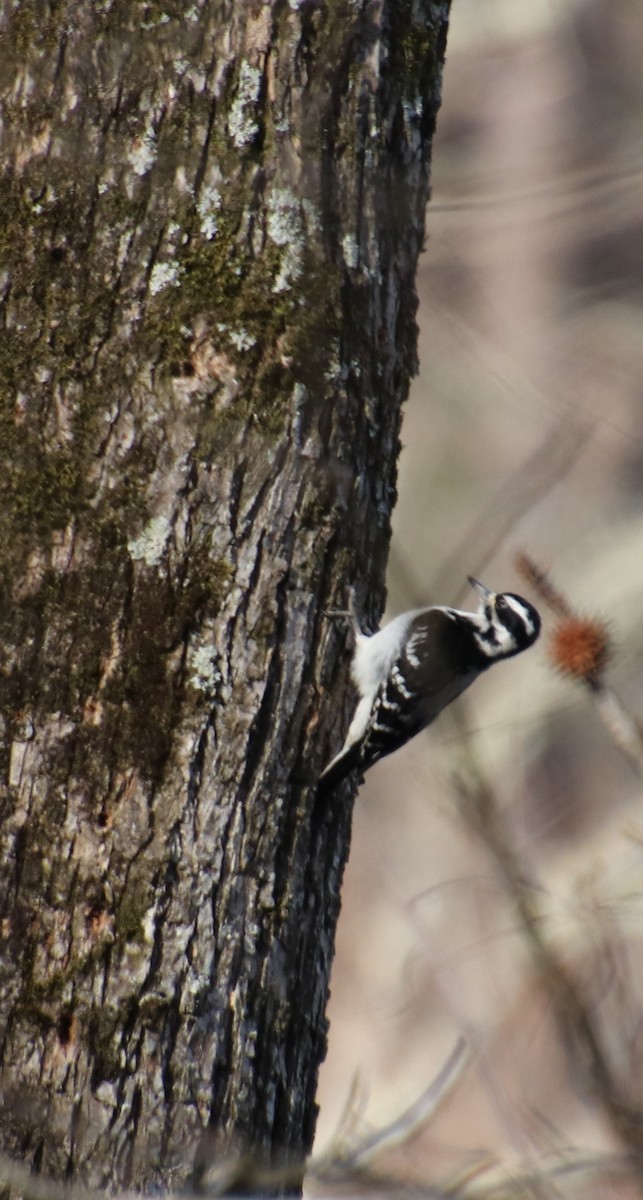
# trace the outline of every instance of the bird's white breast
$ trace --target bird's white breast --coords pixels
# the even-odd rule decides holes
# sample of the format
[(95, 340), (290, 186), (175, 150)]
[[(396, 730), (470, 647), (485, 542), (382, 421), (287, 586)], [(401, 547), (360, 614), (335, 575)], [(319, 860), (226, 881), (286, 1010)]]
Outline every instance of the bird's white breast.
[(382, 629), (370, 636), (357, 633), (355, 650), (351, 668), (352, 677), (361, 697), (368, 696), (374, 697), (384, 679), (388, 677), (391, 667), (399, 655), (407, 634), (408, 628), (420, 610), (415, 610), (400, 615), (392, 620)]

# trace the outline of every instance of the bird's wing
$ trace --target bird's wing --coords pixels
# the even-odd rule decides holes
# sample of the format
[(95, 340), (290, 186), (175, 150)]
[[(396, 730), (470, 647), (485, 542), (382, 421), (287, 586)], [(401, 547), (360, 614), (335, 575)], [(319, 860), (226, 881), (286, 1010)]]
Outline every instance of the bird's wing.
[(436, 607), (418, 611), (411, 622), (400, 654), (390, 668), (387, 676), (363, 715), (364, 721), (353, 721), (343, 748), (321, 774), (317, 796), (325, 796), (358, 766), (363, 772), (381, 758), (393, 752), (431, 723), (448, 703), (457, 697), (473, 680), (481, 669), (476, 658), (479, 654), (467, 626), (463, 629), (454, 610)]

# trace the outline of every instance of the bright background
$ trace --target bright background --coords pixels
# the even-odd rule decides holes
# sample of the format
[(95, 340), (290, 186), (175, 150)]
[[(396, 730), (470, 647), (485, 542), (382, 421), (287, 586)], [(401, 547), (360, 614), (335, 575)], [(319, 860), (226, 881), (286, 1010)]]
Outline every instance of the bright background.
[[(640, 0), (455, 0), (433, 163), (433, 199), (427, 215), (427, 246), (418, 277), (421, 369), (405, 413), (397, 506), (388, 580), (390, 614), (429, 602), (473, 604), (464, 579), (471, 572), (493, 588), (533, 594), (515, 571), (516, 552), (531, 554), (579, 610), (608, 618), (617, 648), (608, 679), (630, 712), (643, 715), (643, 11)], [(579, 983), (608, 1047), (616, 1077), (643, 1110), (643, 815), (641, 778), (615, 745), (586, 691), (555, 675), (548, 666), (547, 627), (538, 646), (521, 658), (494, 668), (438, 724), (369, 773), (356, 804), (332, 984), (330, 1050), (321, 1075), (318, 1149), (329, 1147), (355, 1077), (360, 1082), (359, 1129), (375, 1128), (397, 1117), (435, 1078), (460, 1035), (474, 1051), (471, 1064), (430, 1125), (392, 1163), (395, 1174), (444, 1186), (463, 1176), (481, 1151), (504, 1179), (509, 1168), (543, 1163), (550, 1153), (620, 1153), (623, 1147), (585, 1078), (570, 1070), (563, 1036), (552, 1020), (547, 979), (535, 967), (500, 872), (459, 809), (453, 779), (473, 761), (491, 783), (511, 842), (537, 888), (543, 931)], [(630, 1195), (623, 1184), (594, 1181), (590, 1171), (577, 1194), (600, 1197)], [(579, 1179), (564, 1177), (548, 1195), (575, 1195)]]

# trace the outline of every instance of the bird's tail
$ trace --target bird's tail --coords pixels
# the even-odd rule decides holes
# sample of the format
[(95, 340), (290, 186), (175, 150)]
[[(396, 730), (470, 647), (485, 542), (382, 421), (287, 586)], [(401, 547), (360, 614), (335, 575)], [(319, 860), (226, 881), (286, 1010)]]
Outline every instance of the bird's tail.
[(360, 763), (361, 741), (357, 741), (344, 749), (330, 762), (319, 777), (316, 793), (318, 799), (324, 799), (332, 793), (338, 786)]

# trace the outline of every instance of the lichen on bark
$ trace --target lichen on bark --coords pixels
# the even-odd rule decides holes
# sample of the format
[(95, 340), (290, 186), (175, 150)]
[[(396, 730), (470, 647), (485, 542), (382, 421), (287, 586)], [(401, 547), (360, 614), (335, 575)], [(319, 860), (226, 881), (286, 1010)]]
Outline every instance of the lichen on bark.
[(323, 814), (314, 812), (312, 783), (321, 760), (340, 735), (346, 635), (323, 615), (348, 582), (361, 582), (372, 616), (380, 610), (402, 404), (415, 363), (414, 274), (420, 246), (448, 10), (445, 0), (245, 4), (42, 6), (25, 0), (2, 13), (0, 86), (5, 114), (1, 165), (0, 514), (1, 743), (0, 1006), (2, 1011), (0, 1145), (43, 1171), (96, 1184), (148, 1186), (207, 1172), (212, 1153), (248, 1143), (256, 1156), (301, 1162), (313, 1141), (315, 1083), (326, 1040), (325, 1004), (349, 829), (348, 797)]

